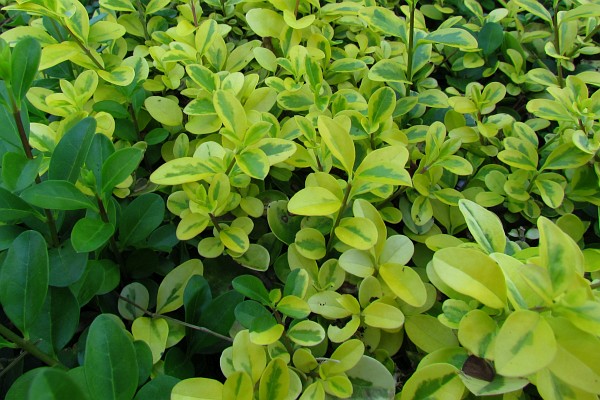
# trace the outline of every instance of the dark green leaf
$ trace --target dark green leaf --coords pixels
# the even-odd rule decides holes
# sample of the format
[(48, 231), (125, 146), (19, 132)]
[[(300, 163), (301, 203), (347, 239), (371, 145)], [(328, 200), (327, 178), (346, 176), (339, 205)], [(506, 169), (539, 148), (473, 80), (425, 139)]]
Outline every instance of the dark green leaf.
[(165, 208), (164, 200), (159, 195), (152, 193), (148, 193), (137, 198), (127, 206), (122, 215), (120, 221), (120, 229), (119, 239), (123, 247), (129, 244), (134, 244), (147, 238), (163, 221)]
[(14, 191), (21, 191), (33, 183), (38, 174), (40, 166), (42, 162), (42, 157), (39, 157), (32, 159), (27, 158), (24, 154), (20, 153), (9, 152), (5, 154), (2, 160), (2, 178), (6, 187)]
[(42, 367), (40, 373), (35, 376), (31, 381), (28, 393), (27, 400), (53, 400), (58, 399), (81, 400), (88, 400), (88, 398), (71, 376), (64, 371), (56, 368)]
[(147, 343), (141, 340), (137, 340), (133, 343), (136, 354), (136, 358), (138, 366), (138, 380), (139, 384), (143, 383), (149, 378), (152, 371), (153, 363), (152, 351)]
[(46, 243), (43, 237), (36, 231), (26, 231), (17, 237), (9, 249), (0, 272), (0, 301), (6, 314), (15, 325), (28, 337), (30, 328), (42, 309), (48, 289), (49, 273), (49, 263)]
[(502, 45), (504, 34), (503, 29), (501, 25), (495, 22), (489, 22), (484, 24), (478, 35), (478, 43), (483, 52), (483, 54), (487, 56), (490, 55), (498, 48)]
[(91, 324), (86, 343), (84, 367), (88, 386), (95, 400), (128, 400), (132, 399), (136, 390), (138, 381), (138, 369), (135, 348), (122, 323), (114, 315), (106, 314), (100, 314)]
[(105, 135), (94, 135), (90, 149), (85, 163), (87, 168), (92, 172), (96, 180), (96, 189), (97, 193), (101, 193), (102, 181), (102, 167), (107, 158), (115, 151), (112, 141)]
[(203, 311), (212, 303), (212, 295), (210, 287), (208, 283), (204, 277), (200, 275), (194, 275), (189, 280), (184, 291), (185, 321), (191, 323), (199, 323)]
[(65, 180), (47, 180), (33, 186), (22, 192), (21, 197), (30, 204), (42, 208), (58, 210), (67, 210), (90, 209), (97, 211), (98, 209), (92, 200), (81, 192), (74, 184)]
[(80, 279), (69, 287), (70, 289), (76, 297), (81, 308), (90, 301), (98, 292), (102, 286), (104, 279), (104, 270), (98, 267), (91, 260), (86, 267), (84, 272)]
[(16, 103), (20, 104), (25, 95), (31, 86), (37, 73), (41, 55), (41, 47), (38, 41), (30, 37), (26, 37), (18, 42), (13, 49), (11, 60), (11, 67), (12, 73), (11, 82)]
[(130, 147), (121, 149), (112, 154), (107, 158), (102, 167), (102, 187), (101, 191), (103, 195), (109, 195), (117, 184), (121, 183), (123, 181), (133, 173), (142, 159), (144, 153), (141, 149), (134, 147)]
[(35, 212), (24, 200), (5, 189), (0, 187), (0, 222), (7, 223), (18, 221), (24, 218), (35, 214)]
[(264, 285), (260, 279), (254, 276), (250, 275), (244, 275), (236, 277), (232, 282), (232, 287), (238, 292), (242, 294), (246, 297), (257, 301), (265, 305), (269, 305), (271, 303), (268, 292)]
[(180, 380), (174, 377), (167, 375), (159, 375), (143, 386), (139, 391), (134, 399), (135, 400), (144, 400), (148, 399), (157, 400), (170, 400), (171, 393), (172, 389)]
[(70, 285), (79, 280), (84, 273), (88, 259), (88, 253), (79, 253), (75, 251), (69, 239), (61, 247), (55, 248), (49, 250), (49, 265), (50, 269), (49, 282), (50, 285), (58, 287), (65, 287)]

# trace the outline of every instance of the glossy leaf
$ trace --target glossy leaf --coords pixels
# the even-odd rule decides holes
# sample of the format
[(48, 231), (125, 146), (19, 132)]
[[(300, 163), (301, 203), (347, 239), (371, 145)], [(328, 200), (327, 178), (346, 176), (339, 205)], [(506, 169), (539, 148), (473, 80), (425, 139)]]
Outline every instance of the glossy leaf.
[(89, 209), (97, 211), (97, 207), (91, 199), (80, 191), (73, 183), (63, 180), (46, 180), (30, 187), (21, 193), (21, 197), (30, 204), (42, 208), (58, 210), (68, 210)]
[(86, 217), (79, 220), (73, 228), (71, 235), (71, 241), (74, 249), (78, 252), (90, 252), (98, 249), (106, 243), (114, 233), (114, 227), (112, 224), (104, 222), (102, 220)]
[(120, 219), (119, 236), (120, 241), (123, 246), (140, 242), (148, 237), (163, 221), (165, 209), (165, 205), (164, 200), (158, 195), (153, 193), (149, 193), (141, 196), (132, 201), (123, 212)]
[(12, 75), (10, 80), (12, 85), (12, 90), (15, 97), (15, 103), (20, 104), (26, 93), (29, 90), (38, 71), (41, 55), (41, 48), (39, 42), (30, 37), (18, 41), (12, 51), (11, 64), (11, 71)]
[(489, 254), (495, 252), (503, 252), (506, 245), (506, 240), (504, 234), (504, 229), (500, 220), (495, 214), (481, 206), (467, 199), (459, 200), (459, 208), (464, 217), (470, 232), (481, 247)]
[(293, 342), (302, 346), (315, 346), (323, 341), (326, 335), (325, 331), (321, 325), (313, 321), (305, 320), (294, 325), (287, 331), (287, 335)]
[(189, 378), (191, 379), (186, 379), (179, 382), (173, 387), (170, 399), (173, 400), (221, 400), (223, 395), (223, 384), (217, 380), (206, 378)]
[(328, 190), (320, 187), (307, 187), (297, 192), (290, 200), (288, 204), (289, 211), (294, 214), (312, 216), (328, 216), (338, 211), (341, 205), (341, 200)]
[(165, 350), (169, 331), (168, 325), (166, 320), (162, 318), (156, 318), (152, 319), (147, 317), (138, 317), (133, 323), (131, 329), (134, 339), (143, 341), (149, 346), (152, 353), (152, 359), (153, 363), (159, 362)]
[(420, 307), (425, 304), (427, 298), (427, 294), (425, 286), (419, 275), (411, 268), (400, 264), (386, 263), (379, 266), (379, 274), (383, 280), (394, 293), (400, 299), (414, 307)]
[(165, 313), (176, 310), (183, 305), (183, 295), (187, 284), (193, 275), (202, 275), (204, 270), (202, 262), (197, 259), (192, 259), (183, 263), (176, 267), (167, 274), (161, 283), (158, 289), (157, 300), (157, 313)]
[(144, 153), (141, 149), (134, 147), (129, 147), (118, 150), (109, 156), (103, 164), (101, 173), (102, 177), (102, 188), (101, 186), (102, 195), (106, 196), (110, 194), (116, 186), (130, 176), (135, 170), (142, 159)]
[(401, 393), (400, 400), (406, 400), (418, 398), (442, 398), (450, 400), (458, 400), (462, 398), (465, 388), (459, 377), (458, 371), (454, 365), (443, 363), (429, 365), (419, 369), (405, 382)]
[(344, 243), (359, 250), (368, 250), (376, 244), (378, 237), (377, 227), (369, 219), (360, 217), (350, 217), (346, 218), (343, 218), (335, 229), (336, 236)]
[(93, 137), (96, 130), (96, 120), (92, 118), (85, 118), (67, 131), (55, 148), (50, 161), (48, 176), (50, 180), (65, 180), (71, 183), (75, 184), (79, 177), (81, 170), (92, 144)]

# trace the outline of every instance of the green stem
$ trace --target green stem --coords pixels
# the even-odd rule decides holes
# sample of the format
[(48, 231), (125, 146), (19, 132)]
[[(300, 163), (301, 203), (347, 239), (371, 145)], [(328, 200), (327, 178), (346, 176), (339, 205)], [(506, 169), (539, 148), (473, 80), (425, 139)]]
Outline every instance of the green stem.
[(544, 150), (548, 147), (561, 136), (557, 134), (554, 136), (547, 142), (538, 150), (538, 154), (542, 154)]
[[(113, 234), (109, 239), (109, 243), (111, 250), (115, 256), (117, 262), (120, 266), (124, 266), (125, 264)], [(106, 209), (102, 200), (100, 197), (96, 196), (99, 212), (101, 218), (104, 223), (110, 223), (110, 221)]]
[(219, 226), (219, 222), (214, 214), (210, 213), (209, 212), (209, 217), (214, 226), (218, 232), (221, 232), (221, 227)]
[(530, 181), (526, 190), (528, 194), (531, 191), (534, 185), (535, 181), (539, 175), (541, 173), (538, 171), (536, 171)]
[(150, 38), (147, 28), (145, 13), (145, 9), (143, 5), (140, 0), (136, 0), (136, 8), (138, 12), (138, 18), (143, 28), (145, 40), (149, 40)]
[(297, 18), (299, 8), (300, 0), (296, 0), (295, 5), (294, 13), (294, 17)]
[(407, 188), (406, 186), (402, 186), (397, 189), (390, 197), (380, 203), (376, 208), (380, 211), (385, 205), (389, 204), (394, 200), (404, 193)]
[(1, 335), (10, 341), (14, 343), (19, 347), (40, 360), (46, 364), (52, 367), (56, 367), (65, 370), (69, 369), (57, 360), (47, 354), (43, 352), (35, 346), (35, 344), (28, 341), (22, 338), (6, 327), (0, 323), (0, 335)]
[[(28, 140), (21, 117), (21, 111), (15, 101), (10, 89), (9, 87), (9, 94), (13, 110), (13, 117), (15, 121), (21, 142), (23, 148), (28, 159), (33, 160), (33, 156), (32, 149)], [(55, 220), (51, 211), (47, 209), (43, 209), (45, 214), (51, 238), (51, 243), (54, 247), (58, 247), (60, 243)], [(41, 183), (41, 179), (38, 174), (35, 179), (36, 184)]]
[(598, 25), (579, 43), (577, 43), (574, 47), (567, 55), (567, 57), (572, 58), (577, 51), (587, 42), (592, 39), (594, 35), (598, 33), (600, 30), (600, 25)]
[(206, 333), (221, 339), (232, 343), (233, 339), (227, 336), (218, 333), (211, 330), (207, 328), (191, 324), (172, 317), (152, 312), (132, 301), (128, 298), (117, 294), (120, 299), (130, 304), (141, 311), (146, 315), (154, 319), (157, 318), (162, 318), (183, 326), (202, 332)]
[[(560, 45), (559, 28), (558, 19), (557, 21), (558, 10), (555, 6), (554, 13), (552, 20), (553, 21), (554, 39), (554, 45), (557, 53), (561, 55)], [(560, 58), (556, 62), (557, 68), (557, 72), (558, 76), (557, 77), (559, 86), (562, 88), (564, 87), (564, 82), (563, 71)]]
[(69, 28), (68, 26), (64, 25), (64, 28), (69, 32), (71, 36), (75, 41), (77, 45), (81, 48), (91, 61), (95, 64), (97, 68), (103, 70), (104, 68), (100, 63), (93, 55), (88, 47), (78, 38), (74, 34)]
[(345, 190), (344, 195), (341, 206), (339, 210), (335, 221), (332, 227), (330, 235), (328, 240), (327, 247), (327, 254), (332, 250), (334, 240), (335, 232), (334, 232), (336, 228), (339, 224), (342, 218), (342, 214), (343, 214), (347, 206), (347, 204), (351, 190), (353, 184), (348, 183)]
[(196, 10), (195, 5), (195, 0), (190, 0), (190, 6), (193, 18), (193, 22), (195, 27), (198, 27), (198, 23)]
[(410, 12), (409, 17), (409, 34), (407, 70), (407, 80), (410, 82), (407, 86), (407, 95), (409, 94), (412, 86), (412, 75), (413, 73), (412, 69), (414, 50), (414, 32), (415, 16), (416, 0), (409, 1)]

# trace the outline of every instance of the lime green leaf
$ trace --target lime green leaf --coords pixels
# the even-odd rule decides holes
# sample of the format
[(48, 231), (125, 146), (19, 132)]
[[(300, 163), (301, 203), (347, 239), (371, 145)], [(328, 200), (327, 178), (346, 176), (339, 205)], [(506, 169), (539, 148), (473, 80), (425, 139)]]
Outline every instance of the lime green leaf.
[(347, 129), (345, 128), (335, 120), (325, 116), (320, 116), (318, 119), (318, 126), (321, 137), (335, 158), (339, 160), (346, 172), (351, 176), (355, 158), (355, 150), (353, 141)]
[(114, 68), (109, 71), (107, 70), (98, 70), (97, 72), (100, 77), (107, 82), (111, 83), (117, 86), (127, 86), (132, 83), (135, 78), (135, 71), (132, 67), (125, 65), (121, 65)]
[(506, 304), (507, 294), (505, 279), (501, 269), (495, 261), (485, 254), (477, 250), (466, 248), (444, 248), (434, 254), (432, 266), (435, 272), (444, 283), (457, 292), (470, 296), (488, 306), (494, 308), (504, 308)]
[(405, 72), (401, 64), (397, 61), (392, 60), (388, 59), (382, 59), (372, 66), (368, 73), (368, 78), (374, 81), (379, 82), (386, 82), (409, 83), (405, 77)]
[(219, 33), (218, 24), (215, 20), (211, 18), (207, 18), (200, 24), (199, 28), (196, 32), (195, 39), (195, 46), (197, 53), (198, 51), (199, 56), (203, 56), (211, 46)]
[(107, 314), (101, 314), (91, 324), (86, 342), (84, 366), (87, 387), (95, 400), (128, 400), (132, 398), (138, 385), (138, 365), (134, 347), (132, 341), (126, 332), (120, 320), (113, 315)]
[(250, 340), (254, 343), (262, 346), (271, 345), (280, 339), (284, 331), (284, 325), (278, 324), (274, 317), (269, 315), (258, 317), (253, 319), (250, 330)]
[(372, 6), (370, 7), (361, 7), (358, 14), (363, 19), (368, 23), (370, 28), (378, 30), (387, 35), (394, 36), (403, 39), (404, 43), (407, 44), (406, 35), (406, 25), (405, 20), (396, 15), (393, 11), (383, 7), (378, 7)]
[(457, 47), (467, 49), (476, 49), (478, 45), (477, 41), (467, 30), (456, 28), (442, 28), (426, 35), (421, 41), (428, 43), (437, 43), (452, 47)]
[(276, 309), (285, 315), (297, 319), (301, 319), (305, 318), (309, 315), (311, 311), (309, 306), (307, 302), (299, 297), (293, 295), (289, 295), (282, 298), (277, 305)]
[(550, 14), (548, 10), (544, 8), (544, 6), (535, 0), (515, 0), (514, 2), (525, 10), (546, 21), (547, 22), (551, 23), (552, 19)]
[[(207, 68), (201, 65), (197, 64), (191, 64), (186, 66), (186, 71), (190, 78), (201, 87), (210, 93), (214, 92), (218, 88), (219, 82), (218, 77), (211, 71)], [(212, 101), (208, 101), (210, 107), (208, 111), (216, 112), (214, 109), (213, 103)], [(186, 111), (189, 106), (190, 105), (186, 106)]]
[(408, 151), (405, 147), (393, 145), (375, 150), (368, 154), (362, 161), (356, 170), (355, 175), (355, 180), (362, 179), (371, 182), (397, 185), (412, 186), (410, 175), (404, 168), (409, 156)]
[(327, 376), (331, 376), (339, 374), (349, 370), (358, 364), (364, 354), (365, 346), (359, 339), (351, 339), (341, 344), (330, 356), (330, 360), (324, 362), (321, 366), (322, 372)]
[(221, 90), (217, 90), (214, 94), (213, 101), (216, 111), (224, 126), (234, 132), (237, 137), (242, 139), (247, 129), (247, 122), (245, 110), (237, 98), (229, 91)]
[(453, 331), (444, 325), (436, 318), (432, 316), (423, 314), (407, 316), (405, 324), (405, 330), (408, 337), (414, 344), (426, 352), (429, 353), (445, 347), (451, 347), (458, 346), (458, 341)]
[(220, 230), (219, 234), (219, 238), (225, 247), (231, 250), (236, 253), (241, 254), (246, 252), (249, 248), (249, 240), (248, 236), (243, 229), (236, 227), (227, 227)]
[(173, 400), (223, 400), (224, 385), (220, 382), (216, 380), (207, 378), (189, 378), (191, 379), (186, 379), (179, 382), (173, 387), (170, 399)]
[(177, 103), (173, 99), (157, 96), (149, 96), (144, 102), (146, 109), (154, 119), (163, 124), (169, 126), (178, 126), (182, 124), (183, 120), (183, 114), (181, 109)]
[(488, 314), (481, 310), (475, 309), (467, 313), (460, 321), (458, 329), (458, 338), (462, 346), (469, 350), (472, 353), (479, 357), (489, 359), (494, 359), (494, 341), (498, 327), (496, 323)]
[(378, 236), (377, 228), (373, 222), (367, 218), (357, 217), (349, 217), (347, 218), (343, 218), (335, 229), (336, 236), (344, 243), (359, 250), (368, 250), (376, 244)]
[(227, 379), (224, 384), (223, 390), (223, 394), (222, 398), (226, 399), (235, 400), (252, 400), (254, 391), (252, 381), (250, 377), (247, 373), (239, 371), (240, 372), (235, 372), (227, 377)]
[(11, 244), (6, 255), (3, 266), (0, 270), (0, 302), (6, 314), (10, 319), (23, 333), (25, 337), (29, 338), (29, 329), (42, 310), (48, 289), (49, 275), (49, 261), (46, 243), (43, 237), (36, 231), (27, 231), (20, 234)]
[(349, 273), (362, 278), (373, 275), (375, 271), (375, 267), (373, 259), (369, 253), (369, 252), (356, 249), (351, 249), (343, 252), (339, 259), (339, 264), (342, 269)]
[(450, 364), (442, 363), (437, 363), (420, 368), (405, 382), (400, 396), (400, 400), (422, 399), (433, 399), (460, 400), (463, 396), (465, 388), (459, 377), (459, 372), (457, 368)]
[(383, 280), (394, 293), (399, 298), (413, 307), (420, 307), (424, 305), (427, 299), (427, 292), (424, 284), (417, 272), (411, 268), (400, 264), (388, 263), (380, 265), (379, 274)]
[(151, 174), (150, 179), (153, 183), (164, 185), (180, 185), (178, 184), (193, 182), (207, 178), (215, 174), (214, 173), (207, 164), (205, 160), (189, 157), (183, 157), (169, 161), (162, 165)]
[(504, 252), (506, 244), (506, 240), (502, 223), (497, 215), (474, 202), (466, 199), (461, 199), (459, 202), (459, 208), (464, 217), (470, 232), (478, 244), (489, 254), (496, 252)]
[(328, 216), (337, 212), (341, 206), (341, 200), (328, 190), (320, 187), (307, 187), (296, 193), (290, 200), (288, 204), (288, 210), (294, 214), (312, 216)]
[(564, 190), (560, 184), (551, 180), (545, 179), (536, 179), (535, 182), (536, 187), (540, 193), (544, 202), (547, 205), (552, 208), (558, 208), (562, 204), (564, 196)]
[(263, 8), (253, 8), (246, 13), (246, 20), (250, 29), (260, 37), (279, 37), (284, 30), (286, 25), (282, 15), (275, 11)]
[(141, 340), (148, 344), (151, 350), (152, 354), (153, 363), (158, 362), (161, 358), (166, 347), (167, 338), (169, 333), (169, 328), (166, 320), (162, 318), (153, 319), (146, 317), (138, 317), (133, 323), (131, 329), (133, 336), (135, 340)]
[(339, 398), (349, 398), (352, 396), (353, 390), (352, 384), (348, 377), (344, 375), (335, 375), (337, 376), (332, 376), (323, 381), (323, 386), (326, 393)]
[(380, 300), (376, 300), (370, 304), (363, 310), (362, 314), (364, 318), (364, 323), (372, 327), (391, 330), (400, 328), (404, 325), (405, 317), (401, 310), (394, 306), (387, 304)]
[(149, 293), (145, 286), (138, 282), (134, 282), (124, 287), (120, 292), (120, 296), (129, 300), (129, 302), (119, 298), (118, 305), (118, 309), (121, 316), (126, 319), (132, 321), (141, 316), (144, 315), (143, 311), (130, 303), (133, 303), (147, 310), (149, 303)]
[(508, 377), (514, 377), (525, 376), (540, 370), (549, 364), (555, 356), (557, 349), (556, 341), (551, 327), (539, 313), (527, 310), (518, 310), (510, 314), (500, 329), (496, 337), (495, 348), (495, 364), (497, 372)]
[(299, 253), (305, 257), (315, 260), (323, 258), (326, 254), (326, 245), (324, 236), (321, 232), (313, 228), (304, 228), (296, 233), (295, 240), (294, 242)]
[(64, 14), (64, 18), (62, 18), (62, 22), (75, 37), (82, 43), (87, 44), (88, 42), (88, 36), (90, 27), (88, 13), (83, 4), (79, 2), (69, 2), (69, 8), (61, 10)]
[(235, 156), (237, 165), (244, 173), (253, 178), (263, 180), (268, 174), (270, 165), (268, 157), (261, 149), (255, 148), (248, 148), (241, 153)]
[(161, 10), (165, 8), (170, 2), (170, 0), (150, 0), (146, 6), (145, 10), (145, 14), (148, 15), (152, 14)]
[(551, 169), (572, 169), (584, 165), (594, 156), (582, 151), (573, 145), (568, 143), (560, 145), (553, 150), (547, 158), (540, 171)]
[(287, 335), (293, 342), (302, 346), (315, 346), (323, 341), (326, 335), (323, 327), (316, 322), (308, 320), (304, 320), (299, 322), (287, 330)]
[(203, 265), (201, 261), (197, 259), (191, 259), (176, 267), (167, 274), (160, 284), (157, 295), (157, 313), (165, 313), (176, 310), (183, 305), (183, 294), (189, 280), (193, 275), (203, 275)]
[(99, 2), (101, 7), (112, 10), (119, 11), (133, 11), (131, 12), (137, 11), (133, 5), (130, 0), (102, 0)]
[(391, 116), (396, 106), (396, 97), (394, 91), (388, 87), (382, 87), (373, 93), (369, 99), (368, 106), (368, 114), (371, 124), (379, 124), (386, 121)]

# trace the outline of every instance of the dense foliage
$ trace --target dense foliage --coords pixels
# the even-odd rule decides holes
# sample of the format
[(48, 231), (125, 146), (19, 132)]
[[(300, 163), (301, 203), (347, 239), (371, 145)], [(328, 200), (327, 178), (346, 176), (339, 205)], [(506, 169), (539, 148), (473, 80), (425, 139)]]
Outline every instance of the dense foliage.
[(600, 392), (600, 75), (598, 71), (600, 4), (594, 0), (358, 0), (354, 1), (280, 0), (102, 0), (92, 3), (69, 0), (4, 0), (0, 18), (0, 363), (1, 395), (7, 399), (137, 400), (148, 399), (458, 399), (491, 396), (498, 399), (597, 399)]

